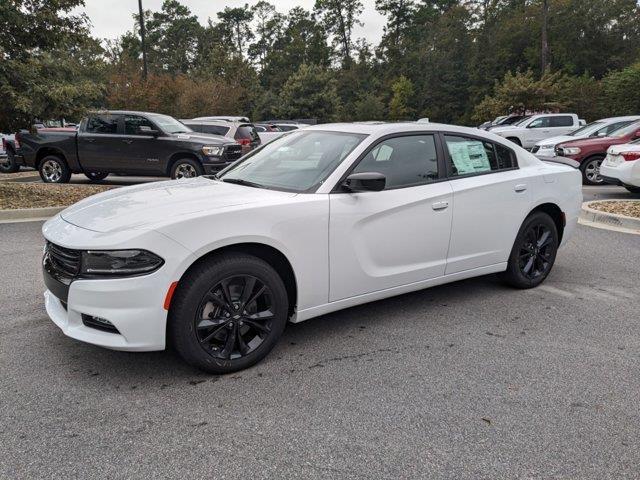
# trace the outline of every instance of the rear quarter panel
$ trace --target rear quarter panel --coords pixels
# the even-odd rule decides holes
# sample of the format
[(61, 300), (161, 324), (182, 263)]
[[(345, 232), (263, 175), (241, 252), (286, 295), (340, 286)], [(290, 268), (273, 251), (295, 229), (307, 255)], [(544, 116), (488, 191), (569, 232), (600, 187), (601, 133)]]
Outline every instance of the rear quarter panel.
[(37, 163), (38, 154), (45, 149), (50, 152), (64, 157), (72, 171), (79, 171), (80, 168), (78, 160), (77, 149), (77, 136), (76, 132), (55, 131), (40, 131), (36, 133), (26, 132), (20, 134), (20, 152), (24, 157), (26, 165), (37, 168)]

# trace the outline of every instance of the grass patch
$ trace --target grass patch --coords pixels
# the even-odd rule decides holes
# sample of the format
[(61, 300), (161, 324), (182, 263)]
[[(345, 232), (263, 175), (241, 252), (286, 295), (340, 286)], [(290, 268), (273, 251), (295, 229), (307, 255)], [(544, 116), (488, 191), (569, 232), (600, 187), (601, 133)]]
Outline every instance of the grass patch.
[(624, 215), (629, 217), (640, 218), (640, 201), (602, 201), (596, 203), (590, 204), (589, 207), (595, 210), (613, 214)]
[(99, 185), (59, 185), (31, 183), (8, 183), (0, 182), (0, 209), (15, 209), (38, 208), (61, 206), (68, 206), (84, 198), (109, 189), (114, 187)]

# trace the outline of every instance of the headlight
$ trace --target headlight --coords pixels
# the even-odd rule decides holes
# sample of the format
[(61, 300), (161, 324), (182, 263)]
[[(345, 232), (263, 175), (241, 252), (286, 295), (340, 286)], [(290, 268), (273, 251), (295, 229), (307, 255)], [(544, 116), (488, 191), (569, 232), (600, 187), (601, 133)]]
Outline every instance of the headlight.
[(164, 263), (163, 259), (152, 253), (144, 250), (120, 250), (100, 251), (92, 250), (82, 252), (81, 270), (81, 274), (90, 275), (110, 275), (115, 276), (140, 275), (150, 273), (158, 269)]
[(582, 150), (578, 147), (562, 147), (562, 150), (564, 154), (571, 155), (576, 155), (580, 153), (581, 151)]
[(551, 149), (555, 147), (552, 145), (542, 145), (538, 148), (543, 149)]
[(222, 155), (224, 151), (224, 147), (218, 146), (202, 146), (202, 151), (205, 156), (222, 156)]

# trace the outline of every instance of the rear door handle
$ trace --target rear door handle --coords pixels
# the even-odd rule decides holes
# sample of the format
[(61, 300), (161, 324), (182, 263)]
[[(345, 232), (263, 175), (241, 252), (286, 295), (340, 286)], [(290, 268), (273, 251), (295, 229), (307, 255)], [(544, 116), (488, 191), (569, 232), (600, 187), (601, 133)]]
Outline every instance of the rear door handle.
[(84, 138), (84, 141), (91, 143), (95, 141), (95, 139), (93, 138)]
[(436, 202), (432, 204), (432, 209), (436, 211), (441, 210), (448, 208), (449, 204), (447, 201), (439, 201), (441, 202)]
[(518, 184), (517, 186), (516, 184), (514, 188), (515, 192), (523, 192), (527, 190), (527, 185), (525, 184)]

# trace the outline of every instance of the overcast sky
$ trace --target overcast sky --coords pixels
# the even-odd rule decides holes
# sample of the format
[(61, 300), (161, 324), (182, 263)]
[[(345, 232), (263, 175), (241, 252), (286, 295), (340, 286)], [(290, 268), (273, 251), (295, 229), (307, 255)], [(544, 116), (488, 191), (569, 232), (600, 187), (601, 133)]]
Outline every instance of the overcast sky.
[[(134, 21), (131, 15), (138, 11), (138, 0), (85, 0), (86, 6), (78, 9), (88, 15), (92, 25), (92, 34), (96, 37), (114, 39), (133, 27)], [(360, 19), (364, 25), (355, 29), (355, 38), (362, 37), (374, 45), (378, 43), (381, 37), (385, 20), (374, 8), (375, 0), (363, 0), (364, 10)], [(228, 6), (232, 7), (241, 6), (247, 3), (251, 5), (255, 4), (259, 0), (181, 0), (181, 3), (189, 7), (203, 25), (207, 23), (208, 18), (216, 19), (216, 13)], [(280, 13), (285, 13), (294, 6), (300, 6), (311, 11), (316, 0), (272, 0), (271, 2)], [(163, 0), (143, 0), (143, 9), (160, 10)]]

